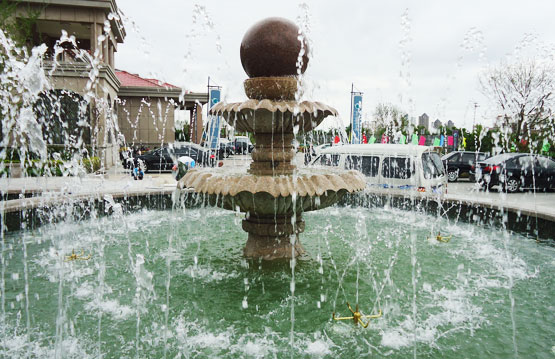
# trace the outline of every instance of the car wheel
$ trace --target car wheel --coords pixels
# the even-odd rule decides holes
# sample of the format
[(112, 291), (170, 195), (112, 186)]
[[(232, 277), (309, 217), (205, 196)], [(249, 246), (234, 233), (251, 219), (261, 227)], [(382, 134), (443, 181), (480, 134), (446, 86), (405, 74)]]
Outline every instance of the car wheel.
[(143, 162), (142, 164), (142, 168), (144, 173), (147, 173), (149, 170), (147, 163), (148, 162)]
[(454, 170), (453, 169), (448, 171), (448, 180), (449, 182), (453, 182), (457, 181), (459, 175), (459, 171), (458, 169)]
[(511, 177), (506, 181), (505, 185), (506, 191), (512, 193), (517, 192), (520, 188), (520, 184), (519, 180), (513, 177)]

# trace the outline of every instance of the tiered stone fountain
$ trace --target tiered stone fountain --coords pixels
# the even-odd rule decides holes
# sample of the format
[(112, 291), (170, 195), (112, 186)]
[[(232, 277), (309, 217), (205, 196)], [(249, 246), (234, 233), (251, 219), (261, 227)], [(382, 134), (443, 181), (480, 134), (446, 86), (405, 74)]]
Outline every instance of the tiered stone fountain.
[(209, 111), (213, 115), (220, 115), (239, 132), (253, 132), (255, 142), (250, 169), (237, 174), (223, 167), (218, 169), (196, 169), (187, 173), (179, 182), (179, 188), (192, 187), (198, 193), (204, 194), (209, 203), (227, 209), (247, 213), (241, 227), (248, 233), (248, 240), (243, 252), (246, 257), (253, 258), (271, 259), (296, 257), (304, 252), (298, 238), (305, 228), (302, 213), (327, 207), (334, 204), (347, 192), (359, 191), (365, 187), (365, 181), (360, 173), (353, 171), (297, 170), (292, 161), (295, 155), (292, 144), (296, 131), (311, 131), (328, 116), (337, 114), (336, 110), (322, 103), (309, 101), (297, 102), (294, 97), (299, 92), (297, 73), (304, 73), (308, 64), (308, 48), (306, 42), (299, 40), (299, 28), (288, 20), (280, 18), (268, 18), (257, 23), (246, 33), (242, 41), (240, 50), (242, 65), (249, 77), (244, 84), (246, 94), (250, 99), (240, 103), (218, 103)]

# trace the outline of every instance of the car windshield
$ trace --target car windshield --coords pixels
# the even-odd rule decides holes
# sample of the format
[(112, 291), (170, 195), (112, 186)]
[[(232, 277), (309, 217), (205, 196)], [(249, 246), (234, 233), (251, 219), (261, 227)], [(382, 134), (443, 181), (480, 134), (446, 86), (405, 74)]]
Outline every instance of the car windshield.
[(545, 157), (537, 157), (538, 161), (541, 167), (548, 169), (555, 169), (555, 161)]
[(150, 150), (142, 154), (147, 155), (159, 155), (160, 151), (160, 149), (152, 149), (154, 150)]
[(483, 161), (483, 163), (490, 164), (498, 164), (503, 162), (518, 155), (519, 154), (511, 153), (505, 153), (507, 154), (502, 154), (491, 157)]

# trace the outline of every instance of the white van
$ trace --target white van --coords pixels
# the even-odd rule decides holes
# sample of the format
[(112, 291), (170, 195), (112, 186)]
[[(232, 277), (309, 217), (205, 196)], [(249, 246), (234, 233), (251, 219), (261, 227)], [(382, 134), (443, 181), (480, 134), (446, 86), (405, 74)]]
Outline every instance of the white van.
[(353, 169), (362, 172), (366, 177), (368, 186), (374, 188), (401, 191), (405, 190), (426, 193), (442, 194), (447, 192), (447, 177), (440, 156), (433, 151), (433, 147), (413, 145), (387, 144), (361, 144), (359, 145), (351, 145), (335, 146), (323, 149), (311, 163), (315, 166), (331, 166), (346, 169)]

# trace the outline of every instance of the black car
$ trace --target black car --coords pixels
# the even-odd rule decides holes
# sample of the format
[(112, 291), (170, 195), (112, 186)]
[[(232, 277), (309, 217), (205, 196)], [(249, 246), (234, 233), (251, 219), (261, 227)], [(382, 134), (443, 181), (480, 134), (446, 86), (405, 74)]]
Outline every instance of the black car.
[(547, 189), (555, 189), (555, 162), (553, 159), (543, 156), (531, 154), (515, 153), (507, 153), (492, 157), (484, 161), (477, 163), (476, 170), (476, 180), (485, 188), (490, 188), (494, 186), (500, 186), (500, 188), (508, 192), (516, 192), (524, 188)]
[(454, 151), (445, 155), (441, 158), (448, 175), (448, 182), (455, 182), (460, 177), (468, 177), (473, 183), (475, 179), (474, 170), (476, 162), (482, 161), (486, 160), (489, 156), (488, 154), (480, 152), (460, 151)]
[(215, 166), (217, 159), (223, 158), (223, 153), (220, 149), (217, 153), (208, 149), (192, 143), (182, 143), (169, 146), (165, 146), (161, 148), (150, 151), (137, 157), (145, 173), (151, 171), (171, 171), (174, 164), (177, 163), (177, 157), (186, 156), (193, 158), (198, 166)]
[(235, 139), (234, 144), (235, 149), (235, 153), (240, 154), (247, 154), (252, 152), (254, 148), (254, 145), (246, 140), (242, 139)]
[(234, 154), (235, 154), (235, 147), (233, 143), (231, 142), (220, 142), (219, 147), (220, 145), (220, 149), (223, 153), (226, 158)]

